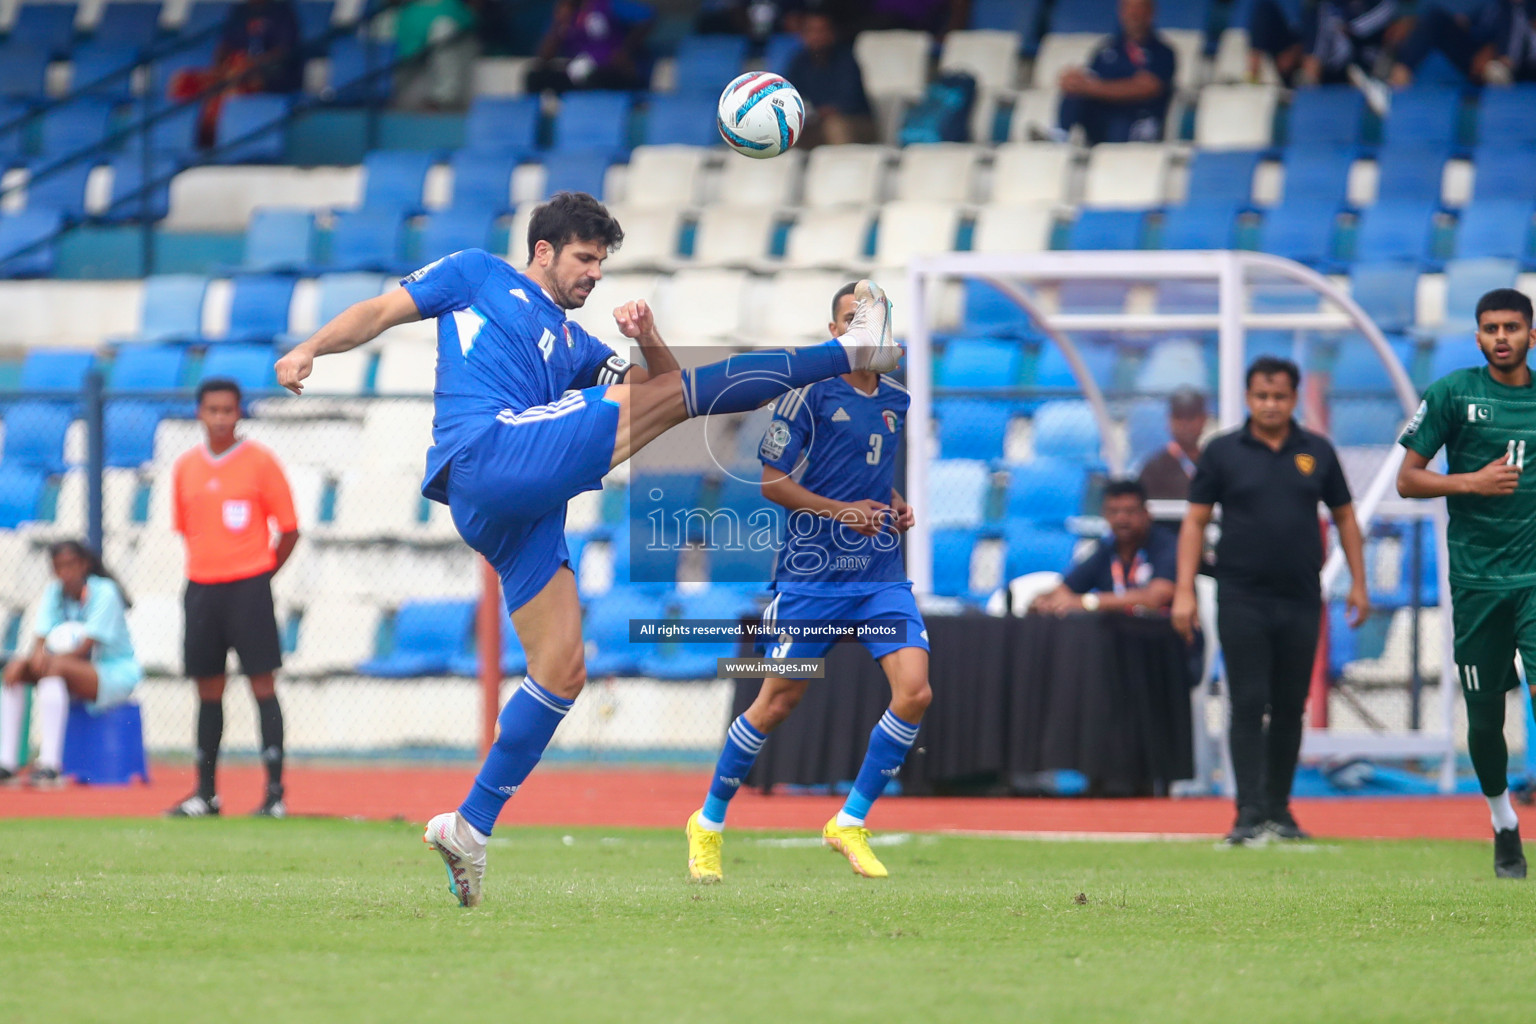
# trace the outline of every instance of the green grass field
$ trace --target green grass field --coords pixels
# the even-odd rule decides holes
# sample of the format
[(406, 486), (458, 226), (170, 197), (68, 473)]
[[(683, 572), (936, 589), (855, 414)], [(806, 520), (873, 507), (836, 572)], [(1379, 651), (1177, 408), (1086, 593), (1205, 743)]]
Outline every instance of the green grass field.
[(402, 1021), (946, 1021), (1363, 1021), (1528, 1020), (1536, 942), (1536, 885), (1494, 881), (1487, 844), (1389, 841), (1230, 851), (1207, 844), (1056, 843), (920, 836), (882, 851), (894, 878), (879, 884), (854, 877), (840, 858), (812, 846), (777, 845), (754, 833), (728, 832), (725, 885), (704, 889), (685, 882), (682, 836), (665, 831), (501, 830), (493, 847), (484, 907), (464, 912), (450, 901), (444, 872), (413, 826), (319, 821), (64, 821), (0, 822), (0, 1022)]

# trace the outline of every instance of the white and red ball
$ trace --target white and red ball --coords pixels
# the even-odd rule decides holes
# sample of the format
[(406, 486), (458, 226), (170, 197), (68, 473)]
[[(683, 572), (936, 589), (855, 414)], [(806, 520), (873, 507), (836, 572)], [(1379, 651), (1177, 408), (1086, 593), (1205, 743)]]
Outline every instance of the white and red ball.
[(749, 157), (763, 159), (779, 155), (792, 147), (801, 134), (805, 116), (804, 103), (796, 89), (784, 77), (768, 72), (749, 72), (737, 77), (722, 91), (718, 108), (718, 129), (723, 140), (735, 151)]

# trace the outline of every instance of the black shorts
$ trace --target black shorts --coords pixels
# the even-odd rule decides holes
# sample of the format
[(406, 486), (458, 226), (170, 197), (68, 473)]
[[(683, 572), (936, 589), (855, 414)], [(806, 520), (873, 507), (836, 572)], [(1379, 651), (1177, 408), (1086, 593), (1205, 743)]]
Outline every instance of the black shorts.
[(265, 573), (241, 580), (212, 584), (189, 582), (185, 592), (184, 666), (187, 675), (195, 679), (219, 676), (226, 674), (227, 654), (232, 647), (238, 655), (242, 672), (248, 676), (270, 674), (282, 665), (281, 649), (270, 584), (271, 574)]

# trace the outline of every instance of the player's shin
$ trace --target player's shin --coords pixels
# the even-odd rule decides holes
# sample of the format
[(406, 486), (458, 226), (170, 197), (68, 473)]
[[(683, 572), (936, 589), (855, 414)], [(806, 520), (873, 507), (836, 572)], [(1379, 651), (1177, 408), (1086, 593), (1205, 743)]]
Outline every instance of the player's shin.
[(1489, 803), (1494, 829), (1501, 830), (1515, 828), (1518, 822), (1508, 798), (1508, 749), (1504, 734), (1506, 693), (1483, 693), (1465, 692), (1468, 718), (1468, 751), (1482, 791)]
[(499, 734), (459, 812), (479, 833), (489, 836), (505, 802), (522, 784), (541, 758), (556, 729), (574, 702), (559, 697), (539, 686), (530, 676), (514, 693), (498, 716)]
[(743, 783), (766, 739), (765, 735), (754, 728), (743, 714), (734, 720), (729, 728), (726, 740), (716, 765), (707, 796), (700, 814), (699, 823), (703, 828), (717, 832), (723, 830), (729, 803)]
[(857, 827), (863, 825), (873, 803), (882, 794), (888, 783), (898, 772), (916, 737), (919, 724), (906, 722), (888, 709), (872, 731), (867, 753), (843, 808), (837, 815), (836, 823), (840, 827)]
[(817, 345), (788, 349), (775, 349), (734, 355), (722, 361), (681, 371), (684, 402), (689, 418), (714, 413), (734, 413), (755, 410), (770, 400), (792, 389), (850, 372), (849, 355), (843, 344), (834, 340)]

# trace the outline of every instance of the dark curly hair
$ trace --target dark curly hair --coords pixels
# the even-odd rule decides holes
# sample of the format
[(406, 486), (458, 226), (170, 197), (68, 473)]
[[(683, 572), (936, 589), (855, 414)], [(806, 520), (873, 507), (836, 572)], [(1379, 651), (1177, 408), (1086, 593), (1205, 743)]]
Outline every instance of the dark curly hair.
[(540, 240), (549, 242), (557, 255), (566, 244), (575, 241), (603, 243), (610, 254), (621, 246), (624, 236), (621, 226), (598, 200), (586, 193), (565, 191), (556, 193), (545, 203), (535, 209), (530, 219), (527, 238), (528, 260), (532, 261), (537, 244)]

